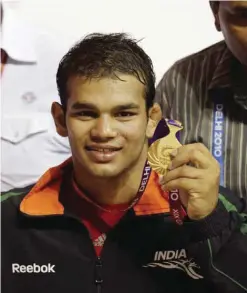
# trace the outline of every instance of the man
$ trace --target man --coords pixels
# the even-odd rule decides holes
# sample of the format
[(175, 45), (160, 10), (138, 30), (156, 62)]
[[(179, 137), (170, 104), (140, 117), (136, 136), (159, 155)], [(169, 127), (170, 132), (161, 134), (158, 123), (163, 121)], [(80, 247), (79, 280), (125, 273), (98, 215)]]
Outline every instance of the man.
[(225, 40), (175, 63), (165, 74), (158, 86), (155, 100), (161, 105), (164, 116), (180, 120), (183, 124), (185, 129), (181, 138), (184, 144), (195, 142), (200, 142), (207, 146), (220, 164), (221, 168), (221, 185), (229, 188), (241, 198), (247, 198), (247, 102), (247, 1), (211, 1), (210, 3), (215, 19), (215, 24), (218, 31), (222, 31)]
[(69, 145), (66, 139), (58, 137), (50, 113), (51, 102), (58, 96), (55, 84), (55, 76), (57, 64), (62, 54), (61, 44), (55, 43), (52, 37), (46, 34), (35, 31), (26, 25), (18, 16), (19, 15), (4, 2), (0, 4), (2, 12), (1, 22), (1, 79), (2, 107), (1, 111), (2, 115), (1, 142), (2, 153), (1, 160), (1, 190), (6, 191), (12, 188), (23, 187), (36, 182), (37, 180), (47, 168), (60, 163), (70, 156), (70, 152)]
[(57, 72), (57, 83), (62, 105), (53, 102), (52, 112), (58, 133), (64, 137), (68, 136), (73, 157), (61, 165), (48, 170), (33, 187), (4, 193), (2, 197), (3, 236), (2, 251), (3, 292), (13, 293), (22, 292), (71, 292), (75, 293), (100, 292), (114, 293), (137, 292), (149, 293), (158, 292), (199, 292), (203, 293), (224, 292), (246, 292), (247, 240), (244, 232), (244, 209), (244, 203), (232, 197), (226, 189), (219, 189), (219, 168), (217, 162), (203, 144), (190, 144), (181, 147), (172, 153), (173, 159), (166, 177), (159, 179), (164, 191), (181, 189), (181, 200), (188, 213), (182, 226), (175, 225), (169, 214), (170, 208), (167, 199), (147, 161), (148, 139), (147, 134), (149, 118), (154, 112), (155, 79), (151, 60), (135, 41), (122, 34), (93, 34), (78, 43), (62, 59)]

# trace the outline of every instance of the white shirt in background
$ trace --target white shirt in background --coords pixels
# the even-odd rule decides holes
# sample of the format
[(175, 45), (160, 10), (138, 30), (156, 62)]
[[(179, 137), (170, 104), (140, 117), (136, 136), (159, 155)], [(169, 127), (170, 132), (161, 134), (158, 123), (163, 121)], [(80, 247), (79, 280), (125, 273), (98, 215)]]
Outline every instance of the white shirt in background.
[(1, 48), (7, 52), (8, 58), (1, 77), (1, 115), (2, 119), (1, 140), (1, 191), (5, 191), (13, 188), (23, 187), (35, 183), (38, 178), (50, 167), (61, 163), (70, 156), (70, 151), (68, 140), (59, 136), (56, 132), (50, 111), (51, 105), (53, 101), (59, 101), (55, 76), (60, 59), (65, 52), (57, 41), (56, 43), (51, 36), (33, 31), (22, 22), (18, 17), (15, 12), (3, 4), (4, 12), (3, 16)]

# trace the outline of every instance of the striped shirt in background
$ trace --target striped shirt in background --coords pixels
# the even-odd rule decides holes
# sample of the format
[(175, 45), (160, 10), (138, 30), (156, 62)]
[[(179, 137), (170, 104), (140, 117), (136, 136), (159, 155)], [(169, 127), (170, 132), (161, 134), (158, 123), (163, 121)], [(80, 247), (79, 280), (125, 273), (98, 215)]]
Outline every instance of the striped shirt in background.
[[(167, 71), (158, 85), (155, 99), (162, 107), (163, 115), (167, 118), (176, 119), (182, 122), (184, 129), (181, 133), (181, 143), (186, 144), (196, 142), (200, 142), (207, 146), (213, 154), (216, 146), (215, 143), (216, 134), (214, 130), (214, 120), (216, 116), (222, 120), (223, 129), (222, 133), (216, 135), (222, 135), (223, 144), (218, 147), (222, 147), (222, 176), (221, 184), (235, 192), (238, 196), (247, 198), (247, 75), (228, 49), (223, 41), (177, 62)], [(216, 115), (214, 109), (217, 104), (223, 104), (223, 110), (220, 106)], [(216, 144), (221, 140), (217, 139)], [(222, 109), (223, 113), (219, 113)]]

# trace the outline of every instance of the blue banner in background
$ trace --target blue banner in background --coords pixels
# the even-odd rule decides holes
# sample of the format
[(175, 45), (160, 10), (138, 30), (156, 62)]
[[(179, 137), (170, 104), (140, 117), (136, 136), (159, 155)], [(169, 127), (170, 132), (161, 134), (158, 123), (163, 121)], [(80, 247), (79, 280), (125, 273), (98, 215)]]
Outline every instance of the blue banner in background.
[(215, 159), (219, 162), (220, 166), (220, 184), (221, 186), (225, 186), (224, 173), (224, 153), (225, 137), (224, 133), (225, 129), (224, 112), (224, 105), (220, 101), (216, 101), (214, 104), (213, 121), (212, 142), (212, 153)]

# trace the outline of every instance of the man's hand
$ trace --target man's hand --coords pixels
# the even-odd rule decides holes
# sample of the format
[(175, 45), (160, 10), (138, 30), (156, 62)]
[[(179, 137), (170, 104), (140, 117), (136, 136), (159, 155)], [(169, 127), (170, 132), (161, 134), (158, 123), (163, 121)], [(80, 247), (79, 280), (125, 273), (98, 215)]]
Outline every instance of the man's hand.
[(220, 174), (220, 168), (218, 162), (213, 157), (207, 148), (202, 144), (196, 143), (182, 146), (179, 148), (172, 154), (173, 158), (168, 172), (166, 176), (161, 178), (160, 182), (163, 190), (168, 191), (179, 189), (181, 201), (187, 211), (188, 217), (193, 220), (199, 220), (209, 216), (215, 208), (218, 201), (218, 197)]

